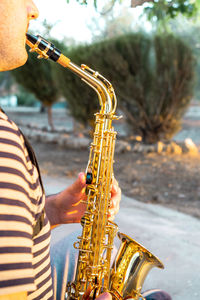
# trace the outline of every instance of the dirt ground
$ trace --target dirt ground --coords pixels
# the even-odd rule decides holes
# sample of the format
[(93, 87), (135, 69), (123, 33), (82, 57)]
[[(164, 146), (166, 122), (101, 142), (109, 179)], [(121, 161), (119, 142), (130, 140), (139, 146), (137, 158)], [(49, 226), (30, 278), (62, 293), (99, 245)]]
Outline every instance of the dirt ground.
[[(200, 172), (200, 156), (195, 156), (181, 155), (177, 156), (173, 155), (147, 154), (128, 152), (126, 153), (116, 154), (114, 167), (115, 175), (119, 183), (123, 193), (128, 196), (144, 202), (156, 203), (191, 215), (200, 219), (200, 186), (199, 182)], [(88, 160), (89, 150), (76, 150), (64, 149), (57, 145), (38, 143), (32, 143), (39, 161), (42, 173), (50, 175), (59, 178), (59, 176), (76, 177), (79, 172), (85, 170)]]

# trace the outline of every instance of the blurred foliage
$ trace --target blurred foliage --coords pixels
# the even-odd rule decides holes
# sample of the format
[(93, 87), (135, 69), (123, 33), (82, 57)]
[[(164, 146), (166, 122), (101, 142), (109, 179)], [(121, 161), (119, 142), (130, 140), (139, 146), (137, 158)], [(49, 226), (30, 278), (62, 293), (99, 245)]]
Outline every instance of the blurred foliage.
[[(200, 24), (196, 18), (188, 18), (185, 16), (180, 14), (175, 18), (166, 20), (156, 25), (152, 31), (163, 33), (170, 32), (182, 38), (191, 48), (194, 54), (196, 60), (195, 69), (195, 76), (194, 99), (200, 99)], [(133, 16), (129, 9), (121, 7), (120, 12), (113, 10), (100, 18), (104, 21), (104, 26), (102, 26), (102, 22), (99, 22), (99, 18), (95, 18), (91, 23), (89, 28), (91, 29), (93, 36), (93, 41), (99, 41), (112, 38), (118, 35), (141, 31), (144, 27), (144, 23), (141, 23), (141, 20), (136, 22), (133, 18)]]
[[(167, 35), (157, 36), (153, 39), (145, 34), (138, 33), (136, 34), (129, 34), (110, 40), (97, 43), (90, 46), (80, 46), (70, 50), (67, 54), (74, 61), (79, 65), (83, 62), (87, 64), (93, 69), (97, 70), (110, 81), (112, 82), (119, 100), (119, 106), (125, 113), (129, 126), (134, 133), (141, 134), (145, 143), (153, 143), (159, 140), (168, 140), (180, 129), (181, 119), (185, 110), (189, 104), (192, 96), (194, 59), (190, 48), (181, 40), (171, 35)], [(62, 92), (66, 98), (72, 115), (77, 120), (85, 124), (91, 124), (93, 119), (93, 115), (97, 110), (99, 101), (95, 100), (95, 91), (81, 82), (79, 78), (72, 73), (62, 68), (57, 68), (56, 75), (60, 84)]]
[[(105, 14), (111, 11), (117, 2), (118, 3), (122, 3), (124, 1), (122, 0), (112, 0), (106, 1), (106, 5), (104, 5), (104, 7), (100, 12), (99, 7), (99, 3), (103, 1), (93, 0), (94, 8), (95, 6), (96, 11), (98, 11), (102, 14)], [(88, 4), (88, 0), (76, 0), (79, 4), (83, 5), (87, 5)], [(70, 4), (70, 0), (66, 0), (68, 4), (69, 2)]]
[(45, 106), (47, 107), (48, 111), (48, 118), (49, 124), (53, 129), (52, 113), (51, 108), (52, 104), (58, 100), (59, 94), (59, 90), (56, 84), (56, 80), (53, 76), (52, 67), (53, 63), (48, 60), (41, 60), (41, 61), (37, 59), (37, 53), (31, 53), (27, 62), (24, 66), (17, 69), (12, 72), (12, 74), (17, 82), (23, 86), (27, 90), (34, 94), (37, 99)]
[(157, 141), (161, 139), (168, 140), (181, 129), (181, 119), (191, 101), (193, 94), (194, 64), (194, 58), (191, 49), (182, 40), (170, 35), (162, 36), (156, 36), (154, 40), (155, 58), (155, 63), (156, 71), (153, 77), (154, 79), (152, 88), (154, 92), (146, 102), (143, 108), (148, 117), (141, 122), (140, 127), (144, 132), (143, 139), (151, 142)]
[(0, 84), (4, 79), (4, 72), (0, 72)]
[(37, 98), (40, 101), (46, 106), (50, 106), (57, 101), (58, 97), (58, 92), (56, 84), (51, 71), (52, 67), (52, 63), (48, 60), (47, 61), (43, 60), (37, 60), (37, 53), (31, 53), (26, 64), (24, 66), (17, 69), (12, 72), (12, 74), (18, 83), (19, 83), (25, 88), (34, 94)]
[(156, 0), (151, 3), (148, 3), (148, 5), (145, 5), (144, 11), (147, 15), (149, 20), (156, 21), (162, 20), (166, 18), (174, 18), (179, 14), (185, 15), (187, 17), (192, 17), (198, 14), (199, 8), (200, 10), (199, 1), (197, 0), (198, 1), (184, 0)]
[(133, 16), (130, 10), (131, 9), (125, 8), (127, 7), (122, 7), (121, 11), (116, 12), (113, 10), (106, 14), (98, 18), (93, 17), (88, 25), (88, 27), (90, 30), (92, 34), (92, 41), (94, 42), (98, 41), (112, 38), (120, 35), (129, 33), (134, 30), (134, 31), (139, 30), (138, 23), (136, 24), (133, 19)]
[(194, 54), (196, 60), (195, 69), (195, 77), (194, 98), (198, 100), (200, 100), (200, 25), (199, 23), (182, 16), (180, 16), (174, 20), (170, 20), (169, 25), (170, 29), (178, 36), (182, 38), (191, 48)]
[(19, 88), (17, 95), (16, 94), (18, 101), (18, 105), (21, 106), (28, 106), (32, 107), (35, 106), (38, 100), (37, 99), (34, 95), (35, 94), (33, 94), (29, 92), (27, 92), (27, 90), (23, 88), (24, 87), (20, 85)]
[(10, 72), (8, 71), (4, 72), (0, 72), (0, 90), (2, 89), (4, 94), (5, 94), (5, 91), (8, 95), (11, 91), (12, 86), (14, 82), (14, 81), (12, 77)]
[[(94, 114), (98, 108), (98, 102), (97, 97), (95, 92), (83, 82), (82, 82), (78, 76), (74, 75), (71, 71), (67, 70), (59, 65), (55, 65), (54, 72), (54, 76), (58, 81), (60, 90), (65, 98), (67, 99), (67, 103), (69, 110), (71, 114), (76, 120), (80, 122), (86, 126), (89, 123), (94, 119)], [(71, 61), (75, 62), (77, 65), (81, 65), (82, 62), (92, 65), (91, 59), (94, 55), (95, 45), (85, 46), (81, 45), (77, 47), (69, 49), (64, 48), (64, 43), (60, 48), (66, 56), (70, 57)]]
[[(178, 14), (182, 14), (188, 17), (191, 17), (197, 14), (200, 9), (200, 1), (198, 0), (151, 0), (145, 0), (147, 1), (141, 0), (142, 1), (137, 0), (136, 2), (139, 3), (135, 6), (139, 5), (144, 4), (144, 11), (147, 15), (149, 20), (162, 20), (167, 17), (172, 18), (176, 17)], [(109, 2), (111, 7), (108, 11), (113, 8), (116, 3), (121, 3), (126, 1), (128, 0), (110, 0)], [(88, 0), (75, 0), (79, 3), (83, 5), (87, 5), (88, 4)], [(100, 3), (100, 0), (93, 0), (94, 6), (98, 11), (98, 3)], [(70, 4), (70, 0), (66, 0), (68, 4), (69, 2)], [(129, 0), (130, 2), (130, 7), (131, 5), (131, 0)]]

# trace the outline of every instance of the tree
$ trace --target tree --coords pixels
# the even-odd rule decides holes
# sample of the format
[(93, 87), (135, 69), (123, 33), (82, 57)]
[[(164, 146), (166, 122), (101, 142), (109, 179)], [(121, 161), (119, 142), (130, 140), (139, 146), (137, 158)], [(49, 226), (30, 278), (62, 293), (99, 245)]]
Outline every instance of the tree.
[(138, 27), (134, 22), (133, 17), (131, 13), (127, 8), (123, 7), (120, 12), (115, 13), (114, 10), (110, 11), (110, 12), (102, 16), (101, 17), (101, 22), (96, 18), (92, 18), (92, 20), (88, 26), (92, 33), (92, 39), (94, 42), (107, 39), (113, 38), (120, 35), (126, 34), (130, 32), (134, 29), (138, 29)]
[(13, 79), (11, 75), (10, 71), (6, 71), (8, 72), (0, 72), (0, 96), (5, 95), (12, 93), (12, 89), (14, 85)]
[(142, 137), (144, 143), (154, 143), (160, 140), (170, 140), (173, 136), (181, 127), (181, 119), (192, 98), (194, 71), (194, 61), (191, 49), (180, 39), (168, 34), (157, 35), (152, 41), (149, 37), (138, 36), (138, 41), (135, 41), (135, 36), (122, 37), (120, 43), (120, 50), (123, 57), (128, 64), (128, 68), (127, 77), (125, 77), (123, 82), (126, 88), (123, 91), (122, 86), (118, 93), (121, 97), (122, 108), (127, 116), (129, 127), (138, 132)]
[(176, 19), (170, 20), (169, 25), (170, 28), (172, 32), (173, 32), (178, 36), (182, 38), (191, 48), (194, 54), (196, 60), (195, 69), (195, 81), (194, 94), (194, 98), (199, 100), (200, 98), (200, 51), (200, 25), (198, 21), (192, 20), (180, 15)]
[[(59, 83), (59, 88), (66, 99), (69, 110), (74, 119), (79, 122), (83, 124), (84, 126), (93, 124), (94, 117), (94, 113), (98, 110), (98, 100), (95, 93), (93, 89), (85, 84), (81, 79), (70, 71), (56, 64), (54, 69), (55, 75)], [(91, 66), (92, 67), (90, 59), (90, 55), (93, 51), (96, 45), (79, 45), (79, 46), (69, 49), (60, 48), (65, 55), (65, 52), (67, 56), (70, 57), (71, 61), (76, 63), (77, 65), (81, 65), (82, 62)]]
[(48, 60), (47, 61), (43, 60), (39, 61), (36, 56), (36, 53), (32, 53), (29, 57), (28, 61), (24, 66), (13, 71), (12, 73), (18, 83), (20, 84), (27, 90), (34, 94), (38, 100), (42, 102), (47, 108), (48, 114), (48, 121), (51, 128), (54, 129), (53, 121), (52, 116), (52, 104), (58, 100), (59, 94), (59, 90), (57, 86), (56, 81), (53, 75), (52, 69), (54, 64)]
[[(136, 6), (145, 4), (146, 6), (144, 10), (150, 20), (152, 20), (156, 18), (157, 20), (161, 20), (164, 18), (168, 17), (172, 18), (176, 17), (179, 13), (184, 15), (188, 17), (191, 17), (197, 15), (200, 9), (200, 4), (199, 0), (194, 1), (188, 0), (130, 0), (130, 4), (132, 7), (136, 7)], [(108, 11), (110, 11), (118, 1), (120, 3), (127, 1), (128, 0), (110, 0), (110, 8)], [(88, 4), (88, 0), (75, 0), (78, 2), (83, 5), (87, 5)], [(96, 9), (97, 11), (98, 9), (98, 3), (100, 3), (100, 0), (93, 0), (94, 5)], [(66, 0), (69, 4), (70, 0)]]
[[(103, 10), (100, 11), (99, 8), (99, 3), (103, 1), (93, 0), (93, 3), (96, 10), (102, 14), (105, 14), (111, 11), (117, 2), (121, 3), (124, 1), (122, 0), (111, 0), (105, 4)], [(88, 4), (88, 0), (76, 0), (79, 4), (83, 5), (87, 5)], [(70, 1), (70, 0), (66, 0), (68, 4)]]
[[(96, 43), (92, 45), (83, 46), (73, 49), (68, 53), (70, 58), (79, 65), (84, 62), (104, 76), (112, 83), (118, 97), (120, 108), (124, 111), (128, 121), (128, 124), (132, 132), (141, 134), (144, 143), (154, 143), (159, 140), (169, 140), (180, 129), (181, 119), (185, 110), (188, 106), (192, 97), (194, 61), (191, 50), (183, 41), (171, 35), (156, 36), (153, 40), (148, 36), (140, 33), (135, 34), (128, 34), (112, 39)], [(85, 124), (90, 124), (94, 114), (98, 109), (98, 103), (96, 95), (94, 91), (81, 82), (80, 78), (68, 71), (60, 67), (58, 76), (62, 91), (68, 102), (70, 110), (74, 118)]]
[(148, 19), (152, 21), (159, 21), (165, 19), (173, 18), (177, 17), (177, 15), (181, 14), (189, 18), (197, 15), (199, 11), (200, 8), (199, 1), (181, 0), (154, 0), (156, 1), (148, 2), (148, 4), (144, 9), (144, 11), (147, 15)]

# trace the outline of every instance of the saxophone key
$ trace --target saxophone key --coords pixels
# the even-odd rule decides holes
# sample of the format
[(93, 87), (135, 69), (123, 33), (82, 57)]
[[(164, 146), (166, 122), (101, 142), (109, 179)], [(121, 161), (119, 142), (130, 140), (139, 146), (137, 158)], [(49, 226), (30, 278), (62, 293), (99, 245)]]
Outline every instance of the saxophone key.
[(88, 201), (83, 200), (79, 201), (84, 204), (88, 204)]
[(92, 183), (93, 175), (92, 177), (92, 172), (87, 172), (86, 177), (86, 184), (91, 184)]
[(84, 215), (81, 219), (81, 224), (84, 228), (84, 226), (89, 226), (91, 224), (91, 220), (89, 216)]
[(79, 236), (77, 237), (79, 240), (86, 241), (90, 241), (90, 240), (89, 236), (88, 238)]

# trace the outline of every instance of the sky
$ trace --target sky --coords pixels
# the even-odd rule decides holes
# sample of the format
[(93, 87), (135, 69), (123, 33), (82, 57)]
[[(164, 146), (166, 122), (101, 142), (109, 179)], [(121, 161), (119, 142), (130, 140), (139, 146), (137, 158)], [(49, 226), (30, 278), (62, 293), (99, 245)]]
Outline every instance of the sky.
[[(29, 28), (35, 33), (41, 34), (42, 28), (40, 24), (46, 19), (48, 23), (54, 24), (54, 26), (51, 32), (51, 36), (59, 39), (63, 39), (63, 37), (73, 37), (76, 41), (81, 42), (86, 41), (90, 41), (92, 37), (91, 32), (87, 25), (90, 23), (92, 17), (99, 18), (99, 14), (95, 10), (93, 6), (93, 0), (88, 0), (89, 4), (87, 6), (78, 4), (75, 0), (70, 0), (70, 3), (68, 5), (66, 0), (34, 0), (35, 3), (39, 10), (40, 14), (38, 20), (32, 21)], [(126, 0), (124, 4), (116, 6), (116, 12), (120, 13), (120, 9), (124, 6), (129, 7), (134, 19), (137, 18), (141, 10), (141, 6), (136, 9), (130, 8), (131, 0)], [(103, 0), (100, 1), (103, 3)]]

